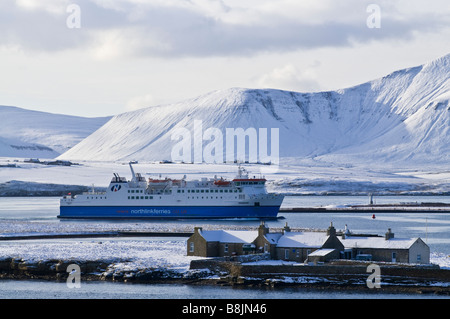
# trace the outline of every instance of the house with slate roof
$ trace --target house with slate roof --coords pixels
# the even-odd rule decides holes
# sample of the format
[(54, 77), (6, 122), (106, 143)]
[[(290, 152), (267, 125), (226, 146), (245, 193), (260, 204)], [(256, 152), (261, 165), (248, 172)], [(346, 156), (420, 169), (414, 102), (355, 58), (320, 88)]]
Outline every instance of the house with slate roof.
[(358, 259), (378, 261), (402, 263), (430, 264), (430, 250), (428, 245), (420, 238), (395, 238), (394, 234), (389, 227), (384, 237), (378, 236), (368, 236), (354, 235), (347, 229), (345, 233), (341, 236), (339, 236), (340, 240), (344, 246), (344, 259)]
[(187, 256), (219, 257), (249, 254), (256, 252), (254, 241), (258, 235), (258, 231), (245, 231), (223, 230), (204, 230), (200, 227), (194, 227), (194, 234), (187, 240)]
[(271, 259), (277, 259), (302, 263), (307, 262), (324, 262), (334, 259), (353, 259), (389, 262), (429, 264), (430, 249), (420, 238), (406, 239), (396, 238), (389, 228), (385, 236), (352, 234), (348, 229), (342, 234), (338, 235), (332, 223), (326, 232), (292, 232), (287, 223), (281, 232), (271, 233), (263, 221), (256, 231), (212, 230), (204, 230), (200, 227), (195, 227), (194, 233), (187, 241), (187, 255), (191, 256), (214, 257), (219, 257), (261, 253), (270, 253)]
[(292, 232), (290, 230), (285, 230), (283, 236), (280, 237), (277, 243), (276, 250), (276, 259), (286, 260), (300, 262), (300, 263), (307, 262), (327, 261), (331, 259), (339, 259), (343, 250), (344, 252), (344, 247), (336, 235), (336, 231), (332, 224), (327, 230), (327, 232), (314, 232), (310, 231), (306, 232)]

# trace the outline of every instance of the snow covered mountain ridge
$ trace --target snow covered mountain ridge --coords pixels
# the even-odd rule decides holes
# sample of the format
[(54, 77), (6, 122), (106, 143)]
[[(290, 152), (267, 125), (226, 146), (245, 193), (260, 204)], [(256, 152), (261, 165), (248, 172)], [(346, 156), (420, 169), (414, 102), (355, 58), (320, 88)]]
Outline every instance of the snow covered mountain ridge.
[(111, 117), (92, 118), (88, 118), (34, 111), (11, 106), (0, 106), (0, 117), (2, 120), (2, 125), (0, 125), (0, 156), (5, 157), (22, 157), (53, 158), (63, 153), (82, 140), (109, 120)]
[[(195, 139), (194, 122), (201, 121), (203, 133), (209, 128), (218, 128), (225, 137), (226, 128), (256, 128), (279, 129), (279, 158), (309, 159), (339, 162), (368, 161), (422, 163), (448, 163), (450, 155), (450, 54), (426, 64), (394, 72), (382, 78), (342, 90), (313, 93), (303, 93), (269, 89), (254, 89), (234, 88), (216, 91), (188, 100), (173, 104), (156, 106), (117, 115), (88, 137), (59, 157), (60, 159), (91, 160), (171, 160), (172, 150), (176, 143), (171, 137), (178, 130), (183, 128), (189, 130)], [(203, 147), (211, 142), (203, 139)], [(190, 152), (194, 153), (194, 141)]]

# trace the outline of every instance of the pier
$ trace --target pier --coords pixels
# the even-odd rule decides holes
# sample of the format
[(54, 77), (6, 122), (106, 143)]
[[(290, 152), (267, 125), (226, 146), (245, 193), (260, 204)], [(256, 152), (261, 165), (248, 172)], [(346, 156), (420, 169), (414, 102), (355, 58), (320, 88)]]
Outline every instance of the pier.
[(41, 234), (33, 235), (35, 234), (21, 235), (14, 235), (0, 236), (0, 241), (24, 240), (47, 239), (58, 239), (81, 238), (89, 238), (126, 237), (190, 237), (194, 232), (127, 232), (119, 231), (117, 232), (110, 232), (88, 233), (81, 233)]
[(363, 205), (329, 206), (305, 207), (298, 207), (280, 208), (279, 213), (301, 213), (322, 212), (326, 213), (333, 212), (406, 212), (410, 213), (413, 212), (418, 213), (431, 212), (450, 213), (450, 204), (446, 203), (400, 203), (396, 204), (373, 204)]

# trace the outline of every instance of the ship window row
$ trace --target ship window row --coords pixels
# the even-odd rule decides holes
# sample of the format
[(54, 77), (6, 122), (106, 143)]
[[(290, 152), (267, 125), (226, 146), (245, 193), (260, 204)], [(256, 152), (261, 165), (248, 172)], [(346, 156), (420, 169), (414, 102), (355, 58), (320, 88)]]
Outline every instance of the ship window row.
[[(223, 197), (221, 196), (209, 196), (211, 197), (205, 196), (207, 197), (201, 196), (193, 196), (191, 197), (189, 196), (186, 198), (191, 199), (223, 199)], [(153, 196), (128, 196), (128, 199), (134, 200), (145, 199), (153, 199)], [(236, 199), (237, 199), (236, 195), (235, 198)], [(242, 196), (241, 194), (240, 196)]]
[(153, 199), (153, 196), (128, 196), (128, 199)]
[[(234, 193), (232, 192), (236, 193), (238, 192), (242, 193), (242, 189), (229, 189), (231, 190), (225, 189), (210, 189), (212, 190), (206, 189), (191, 189), (193, 190), (189, 189), (188, 188), (187, 193)], [(177, 192), (178, 193), (185, 193), (185, 191), (183, 190), (178, 189)]]
[(135, 190), (131, 189), (133, 190), (128, 190), (128, 193), (143, 193), (143, 190)]
[(249, 181), (247, 182), (235, 182), (237, 186), (244, 185), (264, 185), (265, 182), (263, 181)]
[(107, 199), (107, 197), (105, 196), (87, 196), (86, 199)]

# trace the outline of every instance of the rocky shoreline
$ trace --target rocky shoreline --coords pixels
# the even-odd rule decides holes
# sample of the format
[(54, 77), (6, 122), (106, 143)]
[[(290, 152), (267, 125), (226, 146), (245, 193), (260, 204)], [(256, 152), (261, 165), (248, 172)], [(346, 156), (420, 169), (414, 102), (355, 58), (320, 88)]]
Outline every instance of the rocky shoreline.
[[(331, 266), (281, 266), (258, 266), (246, 265), (238, 262), (202, 260), (192, 261), (190, 269), (186, 271), (167, 268), (151, 268), (129, 271), (114, 268), (117, 260), (96, 260), (90, 261), (64, 260), (31, 261), (18, 258), (0, 258), (0, 279), (27, 280), (44, 280), (62, 282), (66, 282), (69, 275), (67, 271), (69, 265), (74, 264), (79, 265), (81, 272), (80, 281), (107, 281), (123, 283), (167, 284), (212, 285), (239, 287), (257, 287), (263, 289), (276, 289), (288, 287), (322, 290), (349, 291), (362, 292), (374, 294), (379, 293), (432, 294), (450, 296), (450, 270), (433, 267), (429, 269), (420, 270), (409, 267), (409, 271), (405, 272), (406, 268), (402, 267), (390, 271), (382, 267), (382, 283), (380, 289), (369, 289), (365, 281), (369, 274), (365, 272), (365, 266), (353, 266), (349, 268), (337, 265)], [(398, 275), (403, 272), (403, 276)]]

